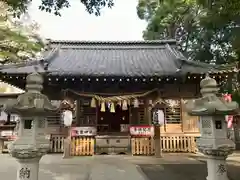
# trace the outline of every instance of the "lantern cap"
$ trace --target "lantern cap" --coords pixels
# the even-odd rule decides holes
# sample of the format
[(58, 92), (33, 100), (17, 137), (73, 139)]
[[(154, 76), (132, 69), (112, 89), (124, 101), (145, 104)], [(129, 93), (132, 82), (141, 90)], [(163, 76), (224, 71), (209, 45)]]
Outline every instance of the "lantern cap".
[(213, 115), (234, 115), (238, 113), (238, 109), (239, 107), (237, 103), (233, 101), (232, 102), (228, 102), (221, 97), (218, 97), (217, 94), (219, 89), (216, 80), (206, 75), (206, 76), (200, 83), (201, 90), (200, 91), (202, 95), (202, 97), (198, 99), (195, 100), (191, 100), (186, 103), (186, 106), (187, 110), (190, 115), (201, 116), (208, 115), (206, 116)]
[(26, 89), (27, 91), (31, 91), (40, 92), (43, 88), (43, 78), (39, 73), (35, 72), (31, 74), (29, 74), (26, 78)]
[(212, 78), (207, 74), (205, 78), (200, 82), (201, 92), (202, 96), (204, 96), (208, 94), (216, 94), (219, 90), (218, 85), (215, 79)]
[(26, 81), (26, 92), (18, 96), (18, 98), (14, 100), (8, 100), (6, 104), (4, 105), (3, 110), (7, 111), (9, 113), (13, 113), (23, 115), (28, 115), (37, 116), (35, 115), (47, 116), (48, 113), (56, 112), (58, 109), (52, 105), (50, 101), (47, 96), (41, 93), (41, 91), (43, 88), (43, 78), (39, 73), (35, 72), (27, 76)]

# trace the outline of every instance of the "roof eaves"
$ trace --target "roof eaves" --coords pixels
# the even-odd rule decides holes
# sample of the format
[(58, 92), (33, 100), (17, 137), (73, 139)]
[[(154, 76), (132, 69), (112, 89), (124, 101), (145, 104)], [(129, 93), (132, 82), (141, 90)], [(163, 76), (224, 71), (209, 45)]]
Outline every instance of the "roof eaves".
[(19, 63), (13, 64), (8, 64), (0, 65), (0, 71), (6, 69), (15, 68), (19, 68), (27, 66), (32, 66), (42, 64), (44, 61), (44, 59), (39, 59), (41, 60), (35, 60), (27, 61)]
[(57, 47), (53, 49), (47, 54), (47, 56), (40, 59), (35, 59), (27, 61), (14, 64), (8, 64), (0, 65), (0, 71), (3, 70), (9, 69), (12, 68), (19, 68), (29, 66), (35, 66), (39, 65), (43, 67), (42, 69), (46, 70), (46, 69), (51, 61), (58, 55), (58, 52), (60, 47)]

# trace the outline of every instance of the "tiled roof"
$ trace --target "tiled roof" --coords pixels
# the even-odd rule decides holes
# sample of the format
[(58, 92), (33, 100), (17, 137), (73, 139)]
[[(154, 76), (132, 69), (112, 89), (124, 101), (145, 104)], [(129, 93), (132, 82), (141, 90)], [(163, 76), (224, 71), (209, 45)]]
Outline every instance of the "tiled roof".
[(114, 42), (69, 41), (50, 41), (49, 46), (50, 50), (45, 54), (47, 54), (43, 60), (39, 61), (35, 61), (14, 65), (5, 66), (0, 71), (10, 74), (30, 73), (35, 71), (35, 67), (38, 67), (38, 71), (47, 71), (50, 75), (79, 76), (126, 76), (130, 77), (145, 76), (156, 76), (181, 74), (192, 73), (199, 73), (199, 74), (208, 72), (212, 67), (207, 64), (192, 62), (194, 61), (188, 61), (176, 48), (175, 40), (166, 40), (164, 41), (148, 41)]

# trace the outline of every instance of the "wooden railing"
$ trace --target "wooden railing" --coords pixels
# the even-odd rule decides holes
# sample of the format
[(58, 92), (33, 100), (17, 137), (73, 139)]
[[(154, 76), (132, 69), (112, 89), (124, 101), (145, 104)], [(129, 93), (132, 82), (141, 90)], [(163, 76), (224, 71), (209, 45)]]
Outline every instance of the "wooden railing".
[(64, 136), (62, 135), (53, 135), (51, 136), (50, 145), (50, 152), (53, 153), (63, 153), (63, 152), (64, 146), (63, 148), (64, 142)]
[[(195, 153), (197, 150), (194, 136), (163, 136), (161, 137), (162, 151), (165, 152), (186, 152)], [(154, 155), (154, 139), (152, 138), (132, 138), (131, 140), (131, 144), (132, 154), (135, 155)]]
[(195, 137), (193, 136), (162, 136), (161, 138), (162, 144), (162, 148), (164, 152), (189, 152), (193, 153), (196, 152), (196, 148)]
[(132, 155), (154, 155), (154, 139), (152, 138), (132, 138), (131, 141), (131, 145)]
[[(192, 136), (180, 135), (176, 135), (174, 136), (161, 136), (162, 148), (163, 152), (186, 152), (195, 153), (197, 150), (195, 140), (196, 137)], [(71, 143), (71, 155), (74, 156), (89, 156), (94, 155), (94, 151), (95, 139), (92, 137), (73, 137)], [(152, 138), (131, 138), (131, 147), (132, 155), (154, 155), (155, 151), (154, 150), (154, 139)], [(64, 136), (60, 135), (52, 135), (50, 144), (51, 146), (50, 152), (55, 153), (62, 153), (63, 151), (64, 140)]]
[[(74, 156), (83, 156), (83, 155), (87, 156), (95, 154), (94, 153), (94, 138), (90, 137), (72, 137), (71, 142), (71, 155)], [(53, 135), (51, 136), (50, 147), (50, 153), (63, 153), (64, 149), (64, 138), (66, 138), (62, 135)]]
[(71, 144), (71, 155), (74, 156), (90, 156), (94, 155), (94, 143), (95, 139), (92, 137), (72, 137)]

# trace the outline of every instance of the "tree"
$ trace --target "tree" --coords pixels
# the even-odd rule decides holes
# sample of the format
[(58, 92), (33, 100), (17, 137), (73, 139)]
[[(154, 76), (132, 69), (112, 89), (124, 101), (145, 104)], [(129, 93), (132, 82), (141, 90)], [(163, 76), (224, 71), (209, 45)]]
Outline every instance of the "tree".
[[(39, 9), (43, 11), (45, 11), (49, 13), (53, 13), (60, 16), (61, 15), (60, 12), (61, 9), (70, 7), (70, 0), (41, 0), (41, 4), (39, 4)], [(80, 1), (86, 8), (87, 12), (91, 14), (94, 14), (99, 17), (101, 9), (107, 6), (107, 7), (111, 8), (114, 4), (113, 5), (113, 0), (80, 0)], [(19, 16), (23, 13), (27, 12), (29, 3), (30, 3), (34, 0), (1, 0), (4, 2), (10, 7), (11, 7), (14, 12), (15, 16)]]
[(233, 4), (239, 4), (238, 0), (234, 0), (229, 5), (227, 0), (214, 1), (211, 6), (208, 4), (204, 4), (205, 1), (199, 2), (201, 0), (150, 0), (140, 0), (137, 8), (139, 18), (144, 19), (149, 23), (143, 34), (144, 39), (175, 38), (176, 38), (179, 44), (181, 51), (191, 59), (199, 61), (203, 61), (208, 63), (225, 64), (233, 62), (237, 60), (239, 56), (238, 50), (239, 46), (239, 40), (235, 41), (240, 38), (240, 34), (238, 30), (239, 26), (239, 18), (240, 6), (235, 7)]
[(22, 22), (18, 20), (14, 20), (11, 13), (8, 12), (8, 7), (5, 3), (1, 2), (0, 3), (0, 58), (1, 64), (11, 63), (15, 63), (21, 61), (28, 60), (34, 57), (36, 57), (37, 53), (42, 49), (44, 45), (41, 39), (38, 35), (34, 33), (34, 29), (36, 29), (36, 24), (33, 24), (26, 26)]
[[(143, 34), (144, 39), (176, 38), (182, 52), (192, 60), (218, 64), (230, 64), (234, 62), (238, 63), (238, 69), (240, 65), (240, 1), (238, 0), (162, 0), (140, 0), (137, 9), (139, 18), (146, 20), (148, 23), (147, 27)], [(240, 76), (238, 71), (232, 78), (223, 83), (221, 89), (225, 92), (231, 93), (234, 100), (240, 103), (240, 86), (239, 88)], [(239, 134), (235, 125), (234, 127), (234, 134)], [(239, 139), (239, 136), (234, 138)]]

